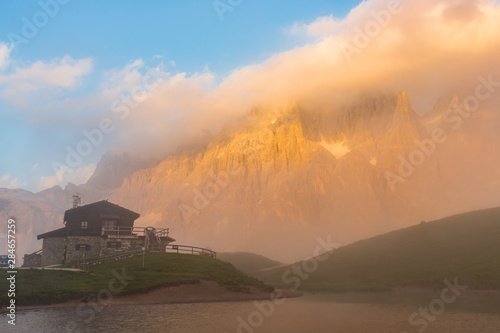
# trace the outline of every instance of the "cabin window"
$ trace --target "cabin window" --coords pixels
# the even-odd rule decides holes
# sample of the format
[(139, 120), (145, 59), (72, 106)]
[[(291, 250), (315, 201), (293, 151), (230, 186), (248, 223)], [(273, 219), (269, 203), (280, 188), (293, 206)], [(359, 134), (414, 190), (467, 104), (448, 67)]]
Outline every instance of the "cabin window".
[(121, 248), (121, 244), (122, 246), (121, 242), (108, 242), (107, 244), (107, 248)]
[(90, 245), (86, 244), (76, 244), (75, 246), (75, 250), (80, 251), (80, 250), (84, 250), (87, 251), (91, 249)]
[(88, 229), (88, 222), (86, 221), (82, 221), (81, 224), (81, 229)]

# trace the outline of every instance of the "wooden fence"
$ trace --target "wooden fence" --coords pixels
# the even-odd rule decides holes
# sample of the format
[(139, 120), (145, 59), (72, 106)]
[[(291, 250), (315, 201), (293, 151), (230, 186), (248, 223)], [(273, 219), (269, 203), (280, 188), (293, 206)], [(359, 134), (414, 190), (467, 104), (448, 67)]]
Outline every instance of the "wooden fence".
[[(108, 256), (99, 258), (95, 258), (84, 261), (78, 261), (75, 266), (85, 270), (89, 270), (92, 265), (99, 264), (119, 260), (132, 257), (143, 254), (143, 250), (135, 251), (130, 251), (118, 253)], [(166, 245), (166, 252), (171, 253), (181, 253), (195, 255), (202, 255), (211, 257), (216, 259), (216, 252), (205, 248), (182, 245)]]
[(216, 258), (216, 252), (209, 249), (197, 247), (182, 245), (167, 245), (166, 248), (166, 252), (173, 253), (178, 253), (193, 254), (191, 255), (197, 254), (207, 256), (209, 256), (213, 258)]

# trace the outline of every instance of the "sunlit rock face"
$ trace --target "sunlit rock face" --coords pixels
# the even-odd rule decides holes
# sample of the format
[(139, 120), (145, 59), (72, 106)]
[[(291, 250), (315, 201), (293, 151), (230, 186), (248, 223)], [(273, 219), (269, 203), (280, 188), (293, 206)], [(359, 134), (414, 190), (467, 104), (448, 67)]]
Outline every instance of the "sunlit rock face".
[[(499, 175), (497, 149), (491, 142), (499, 139), (492, 128), (488, 129), (489, 137), (486, 141), (477, 129), (481, 121), (475, 120), (457, 131), (447, 131), (445, 142), (424, 146), (438, 124), (428, 122), (416, 114), (405, 91), (401, 91), (398, 96), (361, 97), (354, 102), (324, 111), (313, 110), (297, 105), (279, 110), (257, 109), (235, 126), (229, 126), (205, 146), (182, 150), (170, 156), (155, 168), (138, 171), (126, 180), (115, 196), (116, 200), (143, 213), (142, 222), (148, 224), (168, 225), (179, 235), (179, 239), (229, 251), (236, 250), (253, 251), (283, 260), (289, 260), (311, 255), (317, 237), (331, 235), (336, 242), (344, 244), (361, 238), (465, 210), (498, 205), (499, 186), (491, 184), (491, 174)], [(448, 111), (442, 98), (434, 109), (435, 118)], [(388, 174), (399, 178), (391, 184)], [(474, 156), (473, 160), (463, 161), (463, 156)]]
[(0, 205), (3, 217), (23, 211), (17, 215), (29, 226), (23, 236), (26, 240), (23, 250), (35, 251), (42, 246), (35, 241), (37, 234), (60, 227), (62, 213), (71, 206), (71, 196), (79, 191), (87, 203), (107, 198), (111, 201), (142, 214), (136, 225), (168, 227), (178, 242), (210, 247), (218, 251), (251, 251), (283, 261), (291, 261), (312, 255), (319, 237), (331, 236), (333, 242), (343, 244), (384, 232), (455, 213), (500, 205), (500, 139), (498, 114), (494, 110), (482, 109), (463, 118), (460, 127), (457, 119), (450, 121), (449, 109), (460, 101), (458, 94), (449, 94), (440, 98), (433, 109), (424, 118), (417, 115), (405, 91), (396, 96), (361, 96), (350, 102), (319, 109), (299, 104), (277, 109), (255, 108), (244, 117), (230, 123), (218, 134), (199, 143), (183, 147), (162, 159), (149, 159), (126, 153), (113, 152), (104, 156), (90, 181), (83, 186), (68, 185), (64, 190), (58, 187), (35, 194), (2, 189)]

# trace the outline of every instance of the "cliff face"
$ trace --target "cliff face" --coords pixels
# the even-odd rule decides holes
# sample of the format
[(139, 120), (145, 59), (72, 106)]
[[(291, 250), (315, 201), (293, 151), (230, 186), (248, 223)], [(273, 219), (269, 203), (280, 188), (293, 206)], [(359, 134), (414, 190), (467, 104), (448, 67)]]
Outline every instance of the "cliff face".
[[(361, 97), (354, 103), (320, 112), (295, 105), (279, 110), (254, 109), (247, 117), (228, 125), (221, 133), (202, 144), (182, 148), (158, 162), (122, 154), (105, 156), (88, 184), (77, 187), (71, 184), (64, 190), (57, 188), (20, 198), (13, 192), (5, 190), (0, 198), (6, 199), (2, 213), (23, 210), (34, 212), (40, 207), (48, 207), (45, 214), (24, 217), (34, 226), (29, 237), (35, 239), (36, 234), (59, 227), (62, 222), (60, 218), (75, 192), (83, 193), (86, 203), (106, 198), (141, 214), (138, 225), (168, 227), (178, 242), (210, 247), (218, 251), (252, 251), (286, 262), (313, 255), (317, 237), (331, 236), (332, 241), (342, 244), (426, 220), (464, 211), (498, 205), (500, 196), (500, 166), (498, 119), (496, 113), (484, 111), (470, 116), (459, 129), (451, 128), (443, 115), (450, 98), (442, 98), (433, 111), (432, 118), (419, 118), (413, 110), (407, 95), (403, 90), (398, 96)], [(447, 139), (430, 144), (428, 140), (436, 128), (442, 128)], [(20, 208), (30, 200), (39, 200), (32, 208)]]
[(154, 166), (159, 162), (154, 159), (135, 155), (129, 152), (116, 151), (104, 154), (98, 164), (94, 173), (86, 183), (87, 187), (96, 189), (111, 190), (120, 187), (126, 177), (127, 177), (137, 170), (148, 168)]
[(208, 146), (181, 152), (172, 155), (155, 168), (139, 171), (127, 179), (114, 199), (142, 213), (142, 223), (151, 224), (167, 221), (178, 234), (177, 239), (186, 239), (216, 248), (234, 249), (260, 247), (269, 249), (277, 233), (285, 232), (276, 243), (286, 241), (292, 244), (297, 240), (287, 239), (299, 230), (305, 234), (311, 229), (325, 224), (324, 217), (314, 222), (317, 210), (323, 211), (322, 198), (335, 181), (332, 174), (337, 162), (335, 157), (328, 152), (319, 144), (305, 139), (297, 107), (291, 107), (281, 112), (267, 112), (257, 111), (246, 120), (247, 125), (241, 130), (224, 129)]
[[(138, 171), (126, 180), (113, 199), (142, 213), (141, 223), (169, 226), (177, 233), (177, 238), (226, 251), (245, 250), (258, 252), (286, 261), (309, 255), (317, 236), (331, 235), (337, 243), (345, 243), (382, 232), (417, 223), (422, 220), (462, 211), (462, 207), (473, 209), (498, 204), (494, 198), (499, 192), (498, 186), (487, 186), (489, 175), (480, 176), (472, 183), (469, 168), (484, 170), (495, 164), (491, 159), (487, 164), (474, 163), (466, 166), (454, 152), (459, 146), (465, 155), (474, 153), (479, 161), (489, 157), (496, 148), (490, 146), (479, 153), (476, 145), (467, 145), (454, 139), (459, 133), (452, 131), (445, 143), (435, 145), (431, 153), (425, 153), (421, 164), (411, 167), (411, 173), (400, 176), (401, 161), (413, 161), (422, 141), (428, 139), (432, 128), (425, 125), (413, 110), (407, 95), (403, 90), (397, 98), (384, 96), (360, 98), (359, 103), (324, 112), (318, 112), (294, 106), (279, 111), (256, 110), (237, 126), (227, 128), (206, 146), (180, 151), (170, 156), (155, 168)], [(387, 178), (388, 171), (401, 178), (392, 185)], [(489, 190), (471, 201), (469, 194), (483, 191), (486, 186)], [(472, 137), (474, 133), (466, 131), (465, 136)], [(457, 183), (468, 184), (462, 189)]]

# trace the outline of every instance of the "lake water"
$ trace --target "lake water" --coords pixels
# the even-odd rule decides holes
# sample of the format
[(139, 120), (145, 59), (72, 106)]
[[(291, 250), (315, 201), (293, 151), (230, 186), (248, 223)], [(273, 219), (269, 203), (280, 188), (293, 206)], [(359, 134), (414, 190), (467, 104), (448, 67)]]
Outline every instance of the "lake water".
[[(233, 302), (121, 306), (106, 306), (92, 319), (88, 308), (82, 309), (82, 313), (78, 314), (75, 308), (58, 308), (20, 311), (17, 315), (15, 328), (8, 324), (4, 313), (0, 325), (0, 332), (120, 332), (219, 333), (230, 332), (251, 333), (255, 332), (270, 333), (323, 333), (411, 333), (415, 332), (442, 333), (500, 332), (500, 293), (492, 294), (467, 292), (443, 309), (434, 300), (440, 297), (440, 292), (407, 292), (372, 294), (310, 294), (300, 298), (288, 299), (282, 304), (258, 301), (260, 311), (254, 302)], [(410, 326), (409, 317), (420, 309), (429, 308), (432, 303), (434, 307), (434, 313), (429, 312), (427, 319), (418, 313), (413, 319), (419, 322)]]

